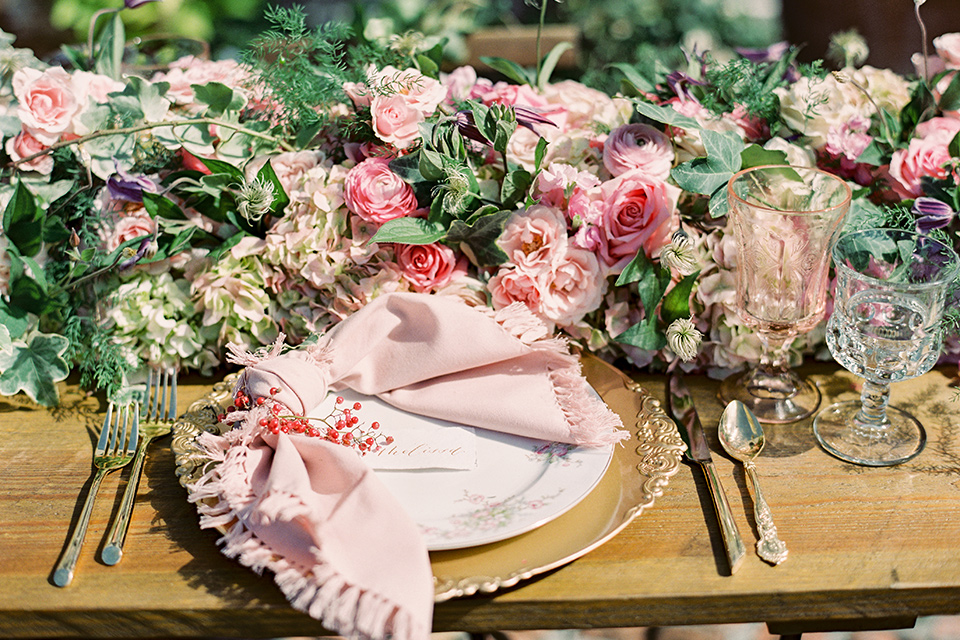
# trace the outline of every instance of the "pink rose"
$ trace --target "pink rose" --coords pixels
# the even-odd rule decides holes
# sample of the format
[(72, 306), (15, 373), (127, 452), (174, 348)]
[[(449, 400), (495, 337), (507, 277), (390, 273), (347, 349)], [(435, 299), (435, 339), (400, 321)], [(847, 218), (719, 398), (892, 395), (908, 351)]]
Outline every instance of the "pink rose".
[(600, 265), (596, 257), (592, 252), (580, 249), (570, 248), (555, 263), (549, 272), (540, 276), (540, 289), (542, 293), (541, 312), (543, 316), (561, 326), (570, 325), (580, 320), (584, 315), (597, 309), (602, 301), (605, 290), (606, 281), (602, 274)]
[(393, 219), (410, 215), (417, 209), (417, 202), (412, 187), (390, 169), (388, 159), (380, 157), (372, 157), (355, 166), (347, 175), (345, 182), (345, 198), (348, 209), (368, 222), (380, 224)]
[(551, 163), (542, 170), (537, 178), (537, 189), (541, 198), (541, 203), (560, 208), (565, 208), (570, 197), (576, 192), (595, 187), (600, 184), (599, 178), (587, 171), (581, 171), (569, 164), (563, 163)]
[(370, 90), (365, 84), (352, 82), (348, 82), (343, 84), (344, 91), (356, 107), (365, 107), (371, 105), (371, 94)]
[(557, 209), (544, 205), (535, 205), (527, 209), (517, 212), (510, 218), (505, 226), (498, 243), (507, 255), (509, 261), (529, 272), (538, 273), (549, 268), (555, 257), (564, 252), (567, 244), (566, 221), (562, 212)]
[(673, 219), (679, 192), (678, 188), (665, 182), (649, 180), (635, 169), (605, 183), (600, 187), (604, 205), (603, 216), (599, 224), (603, 230), (601, 256), (614, 272), (620, 271), (642, 247), (650, 256), (665, 242), (672, 230)]
[(157, 228), (155, 222), (145, 210), (141, 209), (136, 212), (120, 217), (105, 240), (105, 247), (107, 251), (113, 251), (129, 240), (146, 236), (152, 236)]
[(13, 89), (19, 103), (18, 115), (24, 128), (41, 143), (51, 145), (58, 141), (62, 134), (72, 132), (72, 120), (79, 112), (82, 106), (75, 94), (70, 75), (60, 67), (52, 67), (42, 72), (32, 68), (19, 69), (13, 76)]
[(456, 68), (448, 74), (441, 76), (441, 82), (446, 87), (448, 97), (457, 101), (462, 101), (468, 98), (472, 89), (476, 84), (478, 80), (477, 72), (472, 66), (467, 65)]
[[(15, 162), (49, 148), (49, 146), (42, 143), (27, 131), (22, 131), (17, 136), (7, 139), (5, 147), (8, 154)], [(49, 175), (53, 169), (54, 163), (51, 155), (47, 154), (38, 157), (26, 163), (19, 165), (20, 170), (35, 171), (44, 175)]]
[(410, 146), (420, 137), (419, 128), (419, 123), (425, 119), (422, 112), (408, 104), (403, 95), (394, 95), (384, 96), (378, 95), (373, 98), (371, 102), (372, 125), (377, 137), (399, 149), (404, 149)]
[(889, 170), (892, 189), (903, 199), (914, 198), (922, 195), (921, 178), (928, 177), (943, 179), (949, 175), (945, 166), (951, 159), (947, 143), (936, 135), (928, 138), (913, 138), (907, 148), (895, 151), (892, 157)]
[(949, 144), (952, 140), (960, 131), (960, 119), (949, 117), (936, 117), (918, 124), (916, 130), (916, 136), (922, 138), (934, 138), (945, 144)]
[(420, 245), (409, 245), (405, 244), (397, 245), (395, 249), (397, 263), (403, 276), (417, 292), (427, 293), (447, 285), (453, 278), (457, 264), (457, 257), (452, 249), (439, 243)]
[(626, 124), (612, 131), (604, 144), (603, 155), (604, 165), (613, 176), (618, 176), (635, 169), (652, 180), (665, 181), (669, 176), (675, 154), (670, 140), (664, 133), (651, 126), (643, 124)]
[(500, 268), (499, 272), (489, 280), (488, 287), (494, 308), (499, 310), (506, 307), (515, 302), (520, 302), (524, 304), (532, 311), (539, 313), (541, 294), (537, 280), (531, 275), (514, 267), (505, 266)]
[(943, 61), (947, 68), (960, 69), (960, 33), (950, 33), (939, 36), (933, 40), (933, 44), (939, 56)]
[(109, 93), (124, 91), (125, 87), (123, 83), (104, 75), (85, 71), (75, 71), (72, 76), (72, 82), (76, 95), (82, 105), (88, 97), (99, 103), (107, 103)]

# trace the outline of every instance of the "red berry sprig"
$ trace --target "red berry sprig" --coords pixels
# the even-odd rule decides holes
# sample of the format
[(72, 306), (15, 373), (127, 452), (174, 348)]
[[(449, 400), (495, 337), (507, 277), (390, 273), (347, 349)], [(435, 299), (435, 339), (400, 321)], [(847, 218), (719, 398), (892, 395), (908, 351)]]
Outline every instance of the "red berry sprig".
[[(272, 387), (269, 398), (259, 397), (253, 400), (241, 389), (235, 392), (233, 405), (227, 408), (227, 413), (250, 409), (270, 402), (269, 409), (270, 416), (259, 419), (259, 425), (273, 433), (293, 433), (325, 439), (329, 441), (356, 449), (361, 455), (378, 451), (394, 441), (394, 437), (380, 433), (380, 424), (374, 420), (367, 429), (356, 414), (362, 409), (361, 402), (356, 402), (350, 407), (344, 407), (345, 399), (339, 395), (336, 399), (335, 406), (326, 417), (318, 418), (282, 414), (283, 406), (274, 400), (274, 396), (280, 393), (280, 388)], [(227, 416), (221, 415), (217, 417), (221, 421)]]

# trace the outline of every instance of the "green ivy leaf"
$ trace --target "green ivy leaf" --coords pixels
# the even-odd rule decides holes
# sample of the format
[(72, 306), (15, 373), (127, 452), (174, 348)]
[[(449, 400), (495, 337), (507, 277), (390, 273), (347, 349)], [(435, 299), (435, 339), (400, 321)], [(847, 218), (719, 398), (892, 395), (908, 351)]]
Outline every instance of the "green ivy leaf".
[(889, 161), (890, 151), (888, 147), (875, 138), (870, 141), (870, 142), (857, 158), (857, 162), (868, 164), (874, 166), (881, 166), (885, 164)]
[(443, 226), (420, 218), (402, 217), (390, 220), (383, 224), (374, 235), (370, 242), (392, 242), (406, 244), (430, 244), (443, 238), (446, 232)]
[(638, 100), (634, 102), (636, 110), (642, 115), (654, 121), (669, 125), (692, 130), (700, 130), (701, 126), (697, 120), (680, 114), (672, 108), (653, 104), (648, 102)]
[(669, 284), (671, 279), (670, 273), (654, 264), (641, 249), (621, 273), (616, 282), (617, 286), (633, 283), (637, 283), (639, 297), (646, 317), (652, 317), (654, 312)]
[(186, 220), (187, 218), (181, 208), (171, 200), (161, 195), (145, 191), (143, 193), (143, 202), (144, 208), (153, 219), (160, 218), (174, 220)]
[(207, 114), (216, 117), (227, 111), (239, 111), (245, 106), (246, 100), (243, 95), (223, 83), (215, 82), (210, 82), (202, 85), (198, 84), (191, 85), (196, 99), (199, 103), (208, 105)]
[(43, 237), (43, 212), (37, 205), (33, 195), (22, 182), (18, 182), (13, 194), (4, 212), (3, 221), (3, 229), (10, 242), (15, 246), (22, 256), (35, 256), (41, 249)]
[(505, 58), (482, 56), (479, 60), (518, 84), (534, 85), (534, 80), (526, 69), (514, 62)]
[(657, 351), (665, 347), (667, 343), (665, 336), (657, 328), (656, 317), (648, 317), (633, 325), (625, 331), (614, 338), (617, 342), (630, 345), (640, 349), (646, 350)]
[(788, 164), (786, 153), (779, 150), (768, 150), (757, 144), (751, 144), (746, 146), (741, 153), (741, 164), (740, 169), (745, 169), (759, 166), (775, 164)]
[(698, 271), (685, 277), (664, 296), (660, 312), (661, 319), (665, 325), (669, 326), (669, 324), (678, 319), (690, 316), (690, 311), (689, 302), (692, 289), (699, 275)]
[(466, 245), (479, 267), (496, 266), (504, 262), (509, 258), (496, 242), (503, 231), (504, 224), (512, 212), (508, 210), (499, 210), (477, 218), (470, 224), (460, 220), (454, 220), (445, 238), (447, 242)]
[(36, 334), (27, 345), (14, 344), (10, 353), (0, 352), (0, 394), (13, 395), (22, 391), (35, 402), (43, 406), (55, 406), (59, 400), (56, 383), (65, 380), (71, 370), (63, 357), (70, 344), (67, 338), (54, 334)]
[(517, 169), (508, 173), (504, 178), (501, 189), (501, 201), (504, 208), (513, 208), (519, 201), (523, 199), (531, 185), (534, 177), (527, 171), (523, 169)]
[(9, 356), (13, 354), (13, 344), (9, 329), (4, 325), (0, 323), (0, 357), (5, 355)]
[(708, 210), (712, 219), (716, 219), (728, 215), (730, 210), (726, 186), (726, 182), (716, 189), (709, 199), (708, 206)]
[(8, 330), (9, 334), (12, 339), (19, 339), (27, 330), (30, 324), (28, 314), (24, 309), (16, 307), (12, 307), (0, 297), (0, 326), (4, 326)]
[(743, 142), (735, 133), (719, 133), (707, 130), (701, 130), (701, 138), (708, 155), (688, 161), (674, 168), (670, 174), (680, 187), (685, 190), (705, 195), (711, 195), (719, 188), (726, 184), (733, 175), (740, 169), (742, 160), (741, 155), (745, 148)]

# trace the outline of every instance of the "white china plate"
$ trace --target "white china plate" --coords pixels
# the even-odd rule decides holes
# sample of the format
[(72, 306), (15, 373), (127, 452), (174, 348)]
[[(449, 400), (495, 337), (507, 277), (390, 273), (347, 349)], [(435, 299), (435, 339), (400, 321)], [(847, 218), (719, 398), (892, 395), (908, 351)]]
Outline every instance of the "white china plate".
[[(613, 447), (579, 447), (500, 433), (484, 429), (475, 429), (476, 467), (469, 469), (436, 469), (374, 470), (378, 477), (418, 525), (430, 551), (461, 549), (504, 540), (532, 530), (562, 515), (587, 496), (604, 475), (613, 457)], [(428, 418), (400, 410), (375, 397), (344, 391), (339, 393), (348, 407), (358, 400), (363, 407), (357, 415), (365, 425), (380, 422), (380, 434), (394, 436), (396, 443), (403, 443), (405, 434), (413, 433), (430, 443), (430, 433), (463, 426), (455, 423)]]

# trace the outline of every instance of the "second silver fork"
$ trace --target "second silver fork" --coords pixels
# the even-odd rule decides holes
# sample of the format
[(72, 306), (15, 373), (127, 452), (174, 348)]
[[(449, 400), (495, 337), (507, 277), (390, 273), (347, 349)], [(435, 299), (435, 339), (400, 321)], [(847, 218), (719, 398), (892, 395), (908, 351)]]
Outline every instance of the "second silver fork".
[(148, 447), (152, 441), (170, 433), (176, 416), (177, 394), (177, 377), (175, 372), (151, 369), (148, 374), (147, 391), (143, 403), (143, 411), (147, 418), (140, 426), (140, 441), (135, 455), (125, 491), (116, 517), (108, 533), (108, 541), (100, 555), (104, 564), (115, 565), (121, 560), (123, 553), (123, 546), (128, 529)]

